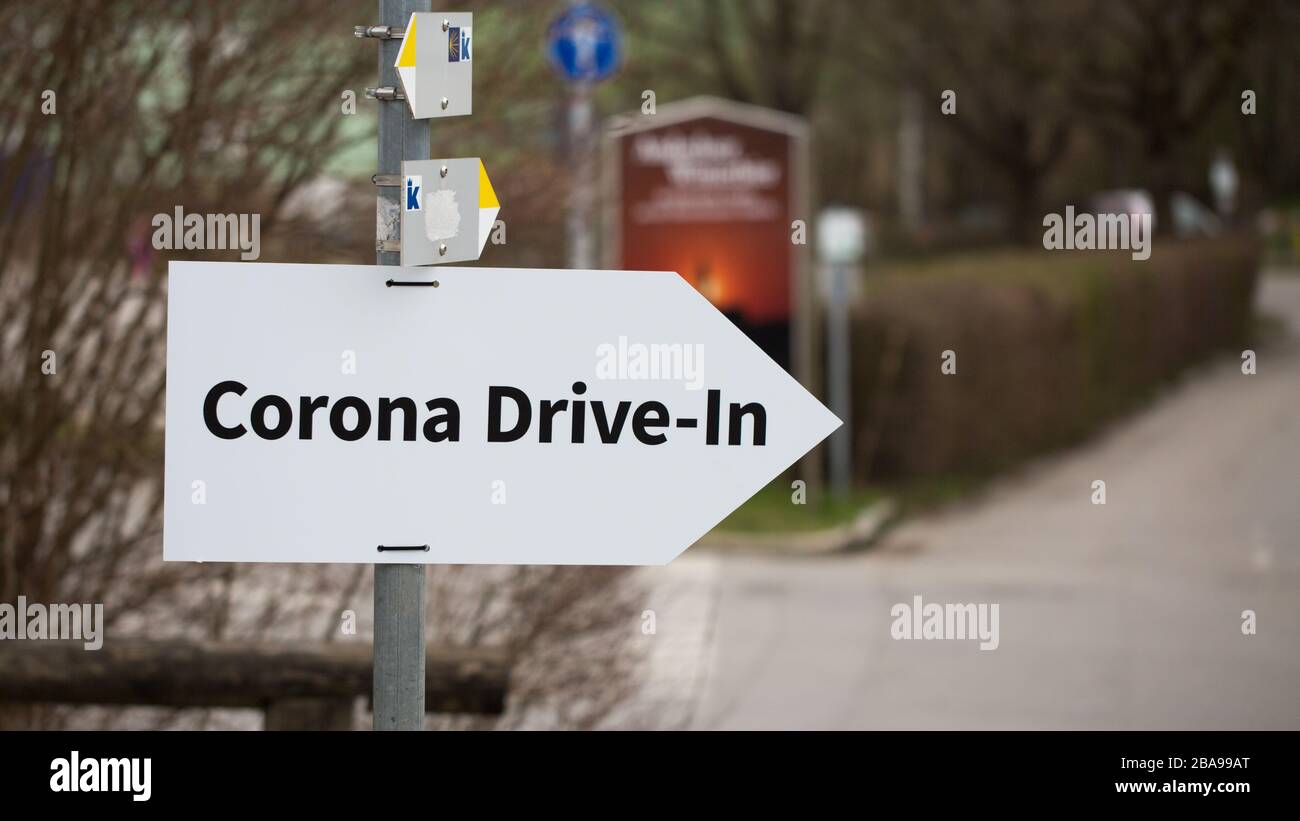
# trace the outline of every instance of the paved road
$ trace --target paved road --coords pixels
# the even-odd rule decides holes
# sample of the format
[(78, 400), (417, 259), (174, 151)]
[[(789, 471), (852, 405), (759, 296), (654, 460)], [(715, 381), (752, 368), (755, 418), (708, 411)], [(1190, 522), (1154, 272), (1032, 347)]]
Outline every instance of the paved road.
[[(710, 728), (1300, 728), (1300, 278), (1266, 278), (1259, 296), (1264, 309), (1287, 319), (1289, 335), (1259, 350), (1258, 375), (1245, 376), (1230, 356), (1201, 368), (1149, 408), (1117, 424), (1089, 444), (1036, 465), (959, 508), (903, 525), (871, 553), (821, 559), (767, 558), (688, 554), (667, 568), (650, 570), (657, 599), (679, 594), (660, 616), (658, 666), (688, 711), (691, 726)], [(984, 652), (973, 641), (897, 641), (890, 638), (890, 607), (919, 595), (928, 603), (998, 603), (1000, 646)], [(1091, 484), (1099, 478), (1107, 483), (1107, 504), (1093, 505)], [(1257, 614), (1257, 635), (1242, 635), (1242, 610)]]

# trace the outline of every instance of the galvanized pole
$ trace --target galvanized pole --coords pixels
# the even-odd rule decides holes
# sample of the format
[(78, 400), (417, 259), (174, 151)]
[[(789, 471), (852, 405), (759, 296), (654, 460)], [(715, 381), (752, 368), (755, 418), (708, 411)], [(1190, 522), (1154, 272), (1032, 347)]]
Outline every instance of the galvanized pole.
[(595, 181), (596, 171), (595, 165), (593, 88), (589, 82), (581, 81), (570, 93), (567, 111), (570, 160), (573, 172), (571, 177), (572, 185), (566, 223), (567, 253), (567, 267), (574, 269), (590, 269), (595, 267), (594, 226)]
[(850, 491), (852, 483), (851, 384), (848, 278), (848, 263), (834, 260), (831, 264), (831, 287), (827, 310), (828, 396), (831, 410), (842, 420), (843, 425), (830, 436), (830, 475), (832, 492), (844, 496)]
[[(376, 564), (374, 591), (374, 648), (373, 713), (375, 730), (423, 730), (425, 708), (425, 566), (421, 564)], [(401, 175), (401, 160), (421, 160), (430, 158), (430, 128), (427, 122), (412, 119), (406, 101), (380, 99), (377, 103), (379, 112), (378, 175)], [(377, 240), (393, 241), (400, 229), (400, 186), (384, 186), (378, 188), (377, 219)], [(404, 30), (412, 13), (430, 11), (430, 0), (379, 0), (377, 25)], [(381, 38), (378, 51), (379, 87), (401, 88), (395, 67), (400, 38)], [(401, 256), (396, 250), (380, 250), (377, 242), (376, 262), (380, 265), (399, 265)]]
[[(566, 112), (571, 187), (566, 218), (566, 265), (572, 269), (591, 269), (595, 267), (594, 212), (596, 177), (595, 159), (594, 83), (587, 79), (580, 79), (570, 91)], [(581, 0), (568, 0), (569, 7), (580, 5)]]

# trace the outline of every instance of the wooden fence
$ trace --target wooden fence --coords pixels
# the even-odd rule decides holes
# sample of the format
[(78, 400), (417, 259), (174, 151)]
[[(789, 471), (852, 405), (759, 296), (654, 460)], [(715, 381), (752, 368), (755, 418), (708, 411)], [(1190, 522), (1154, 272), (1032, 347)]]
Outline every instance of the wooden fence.
[[(117, 639), (89, 652), (80, 641), (0, 641), (0, 703), (58, 703), (80, 705), (135, 705), (173, 707), (252, 708), (265, 710), (267, 729), (353, 729), (353, 706), (357, 697), (369, 697), (372, 689), (372, 646), (367, 643), (301, 643), (277, 645), (243, 642), (166, 641)], [(504, 710), (510, 667), (503, 651), (428, 647), (426, 663), (426, 709), (430, 712), (496, 715)]]

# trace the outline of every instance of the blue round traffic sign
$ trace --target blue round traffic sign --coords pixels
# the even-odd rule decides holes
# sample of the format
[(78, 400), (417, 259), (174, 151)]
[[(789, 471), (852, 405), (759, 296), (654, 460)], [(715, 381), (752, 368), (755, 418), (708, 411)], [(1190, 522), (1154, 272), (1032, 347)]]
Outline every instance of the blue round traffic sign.
[(552, 63), (565, 79), (575, 83), (595, 83), (606, 79), (618, 70), (621, 60), (621, 32), (616, 18), (609, 12), (595, 4), (582, 3), (568, 8), (553, 21), (548, 31), (547, 51)]

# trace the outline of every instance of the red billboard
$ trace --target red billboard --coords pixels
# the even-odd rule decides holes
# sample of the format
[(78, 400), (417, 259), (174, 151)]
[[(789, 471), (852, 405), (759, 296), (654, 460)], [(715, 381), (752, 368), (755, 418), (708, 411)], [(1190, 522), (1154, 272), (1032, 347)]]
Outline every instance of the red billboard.
[(790, 369), (792, 329), (800, 312), (801, 269), (805, 246), (793, 241), (792, 221), (805, 218), (803, 171), (807, 127), (801, 117), (709, 97), (660, 106), (657, 113), (617, 119), (608, 136), (606, 156), (606, 262), (611, 268), (676, 271), (725, 313), (775, 360)]

